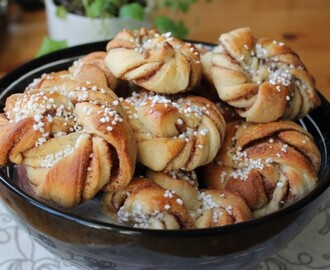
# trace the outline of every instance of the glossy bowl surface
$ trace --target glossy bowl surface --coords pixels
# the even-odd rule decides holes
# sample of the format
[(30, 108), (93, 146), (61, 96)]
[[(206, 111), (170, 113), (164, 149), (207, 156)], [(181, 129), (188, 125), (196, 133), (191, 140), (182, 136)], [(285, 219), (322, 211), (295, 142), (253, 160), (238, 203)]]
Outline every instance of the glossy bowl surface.
[[(88, 269), (247, 269), (267, 258), (284, 246), (299, 233), (316, 214), (320, 205), (326, 200), (329, 194), (330, 178), (330, 126), (328, 122), (330, 118), (330, 103), (321, 95), (322, 105), (299, 122), (306, 129), (313, 135), (322, 155), (322, 162), (319, 174), (319, 183), (311, 192), (296, 202), (278, 211), (266, 216), (241, 223), (217, 228), (171, 231), (163, 231), (133, 228), (112, 224), (97, 217), (98, 213), (88, 215), (84, 215), (84, 211), (71, 212), (47, 205), (37, 200), (26, 191), (20, 188), (15, 180), (16, 170), (15, 166), (4, 167), (0, 168), (0, 196), (4, 202), (19, 222), (30, 234), (34, 239), (54, 254), (75, 264)], [(22, 92), (27, 85), (42, 74), (67, 68), (77, 58), (90, 52), (105, 49), (106, 42), (98, 42), (65, 49), (34, 60), (20, 67), (0, 80), (0, 98), (2, 106), (6, 98), (13, 93)]]

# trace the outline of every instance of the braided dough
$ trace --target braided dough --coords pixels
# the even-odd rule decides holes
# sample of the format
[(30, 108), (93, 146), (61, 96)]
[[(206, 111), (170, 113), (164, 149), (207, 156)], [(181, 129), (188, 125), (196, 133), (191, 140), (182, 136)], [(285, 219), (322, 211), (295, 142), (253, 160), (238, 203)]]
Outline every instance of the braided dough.
[(211, 69), (211, 75), (215, 86), (221, 99), (236, 108), (237, 112), (249, 122), (257, 122), (262, 123), (274, 121), (280, 119), (285, 119), (292, 120), (304, 117), (308, 112), (318, 106), (320, 102), (316, 92), (315, 81), (311, 74), (307, 70), (295, 52), (281, 42), (277, 42), (267, 38), (256, 39), (249, 28), (241, 28), (221, 35), (219, 39), (219, 45), (214, 49), (212, 58)]
[(5, 165), (9, 163), (22, 164), (26, 166), (27, 174), (37, 196), (54, 202), (65, 207), (72, 207), (86, 200), (93, 198), (97, 192), (103, 188), (108, 191), (115, 190), (125, 187), (131, 179), (134, 173), (136, 157), (136, 143), (132, 131), (123, 114), (117, 97), (108, 87), (88, 82), (83, 82), (57, 74), (52, 74), (41, 86), (45, 89), (28, 89), (22, 94), (15, 94), (7, 98), (5, 112), (1, 116), (0, 141), (0, 164)]
[(201, 206), (200, 202), (198, 199), (198, 185), (199, 185), (196, 173), (194, 171), (188, 172), (180, 170), (173, 170), (166, 173), (153, 171), (149, 169), (146, 173), (146, 177), (153, 180), (153, 181), (164, 189), (174, 191), (182, 200), (184, 205), (192, 212), (197, 211)]
[[(104, 213), (117, 223), (141, 228), (162, 229), (186, 229), (215, 227), (238, 223), (273, 212), (303, 196), (315, 187), (321, 160), (320, 153), (310, 134), (291, 120), (303, 117), (320, 103), (315, 88), (315, 82), (295, 52), (283, 44), (264, 38), (256, 39), (248, 28), (242, 28), (220, 35), (218, 46), (213, 49), (208, 46), (190, 44), (170, 36), (142, 28), (138, 30), (123, 30), (107, 44), (106, 52), (93, 52), (77, 60), (68, 69), (43, 75), (32, 82), (22, 94), (14, 94), (7, 98), (4, 113), (0, 114), (0, 165), (18, 164), (17, 174), (27, 191), (32, 190), (37, 197), (64, 207), (72, 207), (91, 199), (99, 192), (103, 192), (100, 203)], [(202, 190), (197, 175), (202, 177)]]
[(229, 123), (227, 126), (226, 137), (223, 146), (214, 160), (203, 168), (203, 177), (208, 187), (223, 190), (229, 190), (241, 194), (253, 211), (254, 216), (261, 216), (275, 211), (287, 204), (296, 200), (304, 195), (313, 189), (317, 182), (317, 176), (320, 166), (320, 153), (310, 134), (301, 127), (293, 122), (287, 121), (281, 122), (274, 122), (263, 124), (255, 124), (243, 122)]
[(138, 148), (138, 162), (155, 171), (168, 171), (178, 169), (190, 171), (201, 165), (209, 163), (215, 156), (223, 141), (225, 130), (225, 122), (217, 107), (210, 101), (202, 97), (192, 96), (176, 98), (159, 95), (152, 93), (143, 92), (135, 94), (121, 102), (127, 114), (137, 142)]
[(199, 53), (194, 45), (172, 37), (168, 34), (161, 35), (155, 31), (143, 29), (133, 31), (129, 30), (124, 30), (118, 33), (115, 38), (108, 43), (107, 48), (108, 55), (105, 60), (111, 72), (118, 78), (130, 81), (141, 87), (154, 92), (172, 94), (188, 91), (194, 87), (199, 83), (201, 76), (201, 69)]
[(118, 191), (105, 193), (101, 200), (103, 212), (110, 216), (116, 222), (130, 226), (157, 229), (179, 229), (206, 228), (227, 225), (249, 220), (252, 216), (251, 211), (245, 201), (240, 195), (230, 191), (221, 191), (212, 189), (198, 190), (198, 184), (195, 172), (175, 171), (171, 171), (167, 173), (151, 171), (147, 172), (148, 178), (139, 177), (133, 179), (127, 187)]
[(206, 228), (222, 226), (246, 221), (252, 218), (251, 210), (243, 198), (239, 194), (227, 190), (221, 191), (214, 189), (198, 189), (198, 180), (195, 171), (189, 172), (178, 170), (171, 171), (167, 173), (148, 170), (146, 174), (148, 178), (152, 179), (156, 183), (164, 189), (169, 191), (174, 194), (178, 195), (182, 199), (183, 205), (187, 207), (194, 222), (196, 228)]
[(189, 229), (194, 228), (194, 223), (187, 208), (182, 204), (182, 200), (175, 194), (162, 188), (149, 179), (145, 178), (134, 178), (131, 182), (125, 189), (115, 192), (105, 194), (102, 200), (103, 208), (106, 213), (117, 216), (118, 222), (132, 226), (137, 227), (157, 229)]

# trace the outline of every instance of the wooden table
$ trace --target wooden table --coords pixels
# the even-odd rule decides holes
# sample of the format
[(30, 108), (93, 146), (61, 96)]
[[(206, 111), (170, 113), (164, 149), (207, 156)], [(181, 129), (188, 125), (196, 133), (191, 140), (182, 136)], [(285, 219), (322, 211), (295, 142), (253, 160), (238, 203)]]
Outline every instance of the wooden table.
[[(219, 35), (224, 32), (243, 26), (250, 26), (257, 37), (267, 37), (284, 42), (298, 53), (309, 70), (316, 78), (318, 88), (330, 101), (330, 1), (326, 0), (270, 0), (266, 1), (256, 0), (214, 0), (208, 5), (202, 0), (198, 5), (194, 6), (189, 15), (182, 17), (186, 22), (190, 30), (189, 38), (203, 41), (216, 42)], [(8, 23), (4, 32), (1, 28), (0, 45), (0, 76), (35, 57), (43, 38), (47, 33), (46, 19), (44, 9), (33, 12), (26, 12), (19, 9), (16, 5), (12, 3), (8, 17)]]

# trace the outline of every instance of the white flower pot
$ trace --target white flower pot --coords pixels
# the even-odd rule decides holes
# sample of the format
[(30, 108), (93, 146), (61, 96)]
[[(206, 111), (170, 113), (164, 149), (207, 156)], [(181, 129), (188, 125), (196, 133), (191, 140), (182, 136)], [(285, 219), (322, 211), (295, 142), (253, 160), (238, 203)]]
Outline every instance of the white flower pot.
[(127, 18), (110, 18), (94, 19), (74, 14), (68, 13), (65, 18), (61, 18), (56, 15), (56, 6), (52, 0), (45, 0), (47, 19), (48, 34), (52, 39), (59, 40), (66, 40), (69, 46), (70, 46), (97, 41), (108, 40), (112, 38), (120, 31), (125, 28), (132, 29), (143, 27), (151, 28), (151, 21), (149, 16), (143, 21), (139, 21)]

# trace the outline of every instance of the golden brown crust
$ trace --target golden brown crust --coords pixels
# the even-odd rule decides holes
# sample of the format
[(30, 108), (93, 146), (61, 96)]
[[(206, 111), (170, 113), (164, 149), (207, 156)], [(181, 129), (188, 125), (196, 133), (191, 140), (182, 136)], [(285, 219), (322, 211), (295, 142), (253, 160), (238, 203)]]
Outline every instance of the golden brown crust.
[(157, 187), (158, 185), (154, 182), (142, 177), (136, 177), (132, 179), (131, 183), (124, 188), (120, 189), (115, 192), (107, 192), (103, 193), (101, 201), (101, 207), (103, 212), (113, 218), (117, 218), (116, 215), (118, 211), (123, 205), (125, 201), (130, 194), (134, 192), (138, 192), (141, 189), (148, 187)]
[(168, 171), (176, 169), (181, 169), (190, 171), (199, 166), (208, 163), (213, 159), (221, 145), (225, 130), (225, 122), (217, 107), (207, 99), (200, 97), (192, 96), (181, 98), (174, 98), (150, 93), (142, 92), (126, 99), (122, 104), (127, 114), (138, 145), (138, 161), (153, 170), (158, 171)]
[[(28, 88), (25, 93), (11, 95), (7, 100), (1, 122), (0, 135), (3, 139), (1, 143), (5, 143), (0, 153), (0, 159), (2, 166), (10, 163), (25, 164), (27, 173), (36, 195), (44, 199), (53, 201), (58, 204), (65, 207), (72, 207), (80, 203), (93, 198), (97, 192), (103, 189), (111, 191), (123, 188), (128, 184), (134, 173), (136, 158), (136, 143), (133, 133), (122, 112), (119, 99), (110, 89), (103, 85), (79, 81), (67, 76), (67, 72), (62, 72), (46, 75), (44, 79), (39, 80), (39, 89)], [(64, 186), (66, 191), (60, 191)]]
[(108, 55), (105, 60), (111, 72), (118, 78), (132, 82), (141, 87), (154, 92), (171, 94), (188, 91), (199, 83), (201, 76), (201, 65), (198, 51), (193, 44), (181, 41), (167, 34), (161, 35), (153, 30), (147, 30), (143, 28), (133, 31), (127, 29), (118, 33), (116, 37), (108, 43), (107, 48)]
[[(196, 182), (197, 178), (184, 172), (173, 171), (167, 174), (148, 170), (147, 175), (153, 178), (134, 178), (128, 186), (121, 190), (114, 192), (104, 194), (101, 201), (102, 211), (115, 220), (128, 225), (147, 228), (160, 229), (204, 228), (228, 225), (249, 220), (252, 216), (250, 209), (242, 197), (238, 194), (227, 190), (221, 191), (213, 189), (202, 189), (204, 190), (191, 189), (191, 184), (185, 185), (188, 181)], [(183, 191), (183, 187), (189, 189)]]
[(38, 89), (42, 88), (44, 89), (48, 87), (55, 86), (62, 87), (57, 83), (62, 83), (63, 78), (70, 79), (74, 82), (85, 83), (85, 87), (87, 87), (86, 85), (96, 84), (100, 89), (102, 85), (103, 86), (110, 89), (114, 91), (117, 88), (118, 82), (117, 78), (112, 74), (105, 63), (106, 52), (98, 51), (86, 55), (73, 62), (72, 66), (69, 67), (68, 70), (64, 70), (41, 75), (41, 77), (33, 79), (35, 80), (27, 86), (26, 91), (33, 89)]
[[(155, 31), (142, 28), (134, 31), (124, 30), (108, 43), (106, 52), (93, 52), (76, 60), (69, 69), (43, 75), (28, 86), (23, 94), (14, 94), (7, 98), (4, 112), (0, 114), (0, 165), (18, 164), (18, 178), (22, 177), (22, 184), (27, 192), (32, 191), (39, 199), (65, 207), (72, 207), (91, 199), (99, 192), (103, 192), (101, 203), (102, 211), (118, 223), (142, 228), (163, 229), (184, 229), (217, 227), (241, 222), (270, 213), (296, 200), (308, 192), (315, 186), (321, 161), (320, 153), (311, 135), (294, 122), (279, 120), (301, 118), (320, 103), (315, 88), (315, 81), (294, 51), (283, 44), (264, 38), (256, 39), (248, 28), (238, 29), (220, 36), (219, 45), (213, 48), (195, 45), (171, 37), (169, 33), (161, 35)], [(200, 190), (195, 168), (202, 174), (204, 189)], [(136, 162), (138, 170), (135, 174)]]
[[(127, 185), (134, 174), (137, 151), (136, 153), (136, 142), (133, 134), (125, 118), (118, 114), (113, 110), (109, 112), (103, 111), (103, 115), (99, 113), (100, 111), (100, 107), (90, 103), (81, 103), (76, 105), (77, 117), (77, 123), (82, 126), (86, 133), (93, 134), (104, 139), (110, 146), (109, 153), (114, 156), (112, 164), (112, 173), (110, 181), (104, 188), (107, 191), (117, 190)], [(110, 120), (101, 121), (108, 116)]]
[(200, 203), (198, 199), (198, 181), (197, 176), (194, 171), (190, 172), (180, 171), (182, 170), (176, 170), (168, 172), (168, 173), (152, 171), (153, 170), (147, 170), (146, 175), (148, 178), (153, 180), (157, 184), (166, 190), (170, 190), (179, 196), (182, 200), (184, 205), (191, 211), (197, 211), (200, 207)]
[(280, 42), (277, 42), (267, 38), (256, 39), (249, 28), (240, 28), (227, 33), (222, 34), (219, 39), (219, 44), (213, 51), (211, 67), (211, 74), (220, 98), (221, 99), (236, 108), (237, 112), (248, 121), (261, 123), (275, 121), (281, 119), (287, 119), (292, 120), (304, 117), (310, 111), (321, 104), (315, 86), (315, 81), (311, 74), (308, 72), (296, 53), (291, 49)]
[(255, 124), (244, 122), (240, 123), (236, 122), (228, 124), (225, 140), (222, 148), (218, 153), (213, 162), (203, 168), (203, 176), (207, 185), (211, 188), (231, 190), (237, 192), (242, 195), (249, 205), (254, 211), (254, 215), (257, 216), (272, 212), (293, 201), (299, 198), (311, 190), (315, 185), (317, 181), (317, 174), (320, 167), (320, 153), (309, 133), (294, 122), (286, 121), (261, 124)]
[(25, 92), (38, 92), (41, 90), (48, 93), (52, 94), (56, 93), (68, 98), (73, 103), (88, 101), (100, 104), (105, 104), (110, 103), (114, 99), (118, 99), (117, 95), (109, 88), (106, 86), (97, 82), (85, 81), (81, 81), (74, 78), (65, 70), (63, 71), (50, 73), (48, 74), (44, 74), (39, 78), (34, 81), (30, 86), (26, 88)]
[[(82, 192), (84, 192), (86, 179), (92, 151), (92, 142), (90, 136), (82, 134), (73, 134), (71, 135), (65, 136), (52, 140), (50, 140), (38, 148), (34, 148), (25, 153), (25, 158), (23, 162), (27, 167), (27, 176), (34, 184), (34, 191), (38, 197), (55, 202), (64, 207), (71, 207), (85, 200), (90, 199), (96, 194), (92, 193), (92, 197), (88, 196), (83, 196)], [(58, 148), (59, 146), (72, 147), (69, 153), (53, 163), (50, 159), (49, 153), (59, 153)], [(39, 169), (40, 167), (48, 172), (41, 179)], [(72, 140), (68, 141), (69, 137), (76, 137)], [(108, 179), (101, 179), (101, 181), (108, 181)], [(45, 160), (50, 163), (45, 164)], [(47, 152), (49, 155), (44, 156)], [(80, 143), (76, 143), (78, 139)]]
[(178, 195), (181, 200), (183, 205), (187, 207), (195, 223), (196, 228), (204, 228), (221, 226), (246, 221), (252, 218), (251, 210), (243, 198), (238, 194), (227, 190), (222, 191), (211, 189), (198, 190), (198, 180), (195, 171), (187, 172), (179, 170), (175, 170), (166, 173), (147, 170), (146, 175), (160, 186), (174, 194)]
[(205, 228), (222, 226), (241, 222), (246, 221), (252, 218), (251, 210), (250, 209), (244, 200), (240, 195), (230, 191), (226, 190), (221, 191), (213, 189), (206, 189), (201, 191), (200, 195), (200, 200), (202, 201), (203, 209), (200, 215), (196, 220), (196, 228)]
[(33, 125), (35, 122), (31, 116), (22, 120), (18, 123), (9, 123), (9, 122), (5, 125), (1, 126), (0, 139), (0, 165), (6, 165), (11, 162), (20, 163), (22, 162), (22, 153), (27, 150), (31, 148), (35, 147), (35, 144), (40, 137), (42, 137), (42, 133), (38, 130), (33, 130)]
[(97, 51), (88, 54), (75, 61), (72, 66), (68, 69), (70, 73), (73, 78), (83, 81), (88, 81), (104, 85), (108, 87), (113, 90), (117, 89), (118, 82), (117, 78), (111, 73), (105, 62), (105, 58), (107, 54), (105, 51)]
[(147, 178), (134, 178), (126, 188), (112, 193), (107, 193), (103, 196), (102, 201), (103, 210), (109, 215), (116, 218), (119, 223), (137, 227), (157, 229), (189, 229), (194, 228), (194, 223), (186, 207), (181, 202), (179, 197), (170, 191), (162, 188)]

